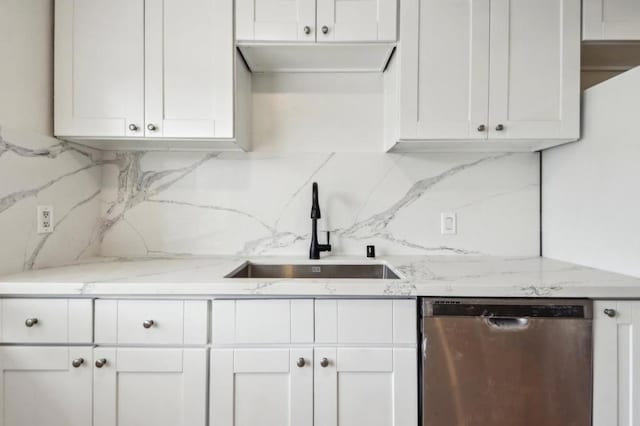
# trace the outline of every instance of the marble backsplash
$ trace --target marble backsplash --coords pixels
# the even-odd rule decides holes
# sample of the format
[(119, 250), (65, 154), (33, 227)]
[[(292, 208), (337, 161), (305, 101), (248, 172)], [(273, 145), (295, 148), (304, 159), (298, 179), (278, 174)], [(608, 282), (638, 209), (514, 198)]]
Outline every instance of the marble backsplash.
[[(539, 154), (396, 154), (370, 153), (300, 154), (157, 152), (117, 152), (104, 154), (103, 162), (101, 219), (88, 245), (100, 247), (100, 254), (108, 256), (135, 256), (173, 254), (307, 255), (310, 231), (311, 182), (319, 182), (322, 218), (318, 229), (330, 231), (334, 254), (364, 255), (366, 244), (375, 244), (379, 254), (474, 254), (517, 256), (538, 256), (539, 249)], [(455, 212), (458, 219), (458, 234), (440, 235), (440, 216), (442, 212)]]
[[(92, 256), (98, 253), (100, 245), (92, 243), (100, 212), (102, 160), (99, 152), (70, 145), (53, 138), (23, 131), (0, 130), (0, 275), (73, 261), (80, 256)], [(50, 205), (55, 207), (54, 215), (56, 220), (54, 232), (50, 234), (36, 234), (36, 209), (37, 205)]]

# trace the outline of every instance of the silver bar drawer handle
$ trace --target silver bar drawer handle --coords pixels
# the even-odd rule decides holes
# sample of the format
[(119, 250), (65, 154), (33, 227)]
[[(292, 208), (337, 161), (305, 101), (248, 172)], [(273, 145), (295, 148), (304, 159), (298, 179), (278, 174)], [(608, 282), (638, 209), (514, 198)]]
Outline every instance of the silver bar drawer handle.
[(326, 26), (322, 26), (321, 30), (323, 34), (327, 34), (329, 32), (329, 28)]
[(39, 323), (37, 318), (30, 318), (25, 321), (25, 326), (30, 328)]
[(296, 363), (299, 368), (301, 368), (305, 366), (306, 364), (305, 358), (301, 357), (299, 359), (298, 357), (297, 363)]
[(504, 125), (502, 124), (498, 124), (496, 127), (496, 131), (503, 131), (504, 129)]
[(156, 131), (157, 129), (157, 127), (153, 124), (149, 123), (151, 124), (148, 124), (147, 129), (150, 131)]
[(128, 127), (130, 131), (135, 132), (139, 130), (138, 126), (134, 124), (130, 124)]
[(155, 324), (154, 320), (145, 320), (143, 323), (143, 327), (146, 329), (148, 329), (154, 326)]
[(325, 368), (328, 367), (329, 363), (329, 360), (326, 358), (322, 358), (321, 362), (320, 363), (321, 367)]
[(616, 316), (617, 312), (613, 309), (605, 309), (604, 311), (605, 315), (606, 315), (612, 318)]
[(312, 29), (308, 26), (304, 26), (303, 30), (306, 35), (310, 34), (311, 30)]
[(103, 358), (96, 360), (95, 365), (98, 368), (102, 368), (107, 364), (107, 360)]
[(78, 368), (84, 364), (84, 359), (82, 358), (77, 358), (72, 361), (72, 365), (74, 368)]

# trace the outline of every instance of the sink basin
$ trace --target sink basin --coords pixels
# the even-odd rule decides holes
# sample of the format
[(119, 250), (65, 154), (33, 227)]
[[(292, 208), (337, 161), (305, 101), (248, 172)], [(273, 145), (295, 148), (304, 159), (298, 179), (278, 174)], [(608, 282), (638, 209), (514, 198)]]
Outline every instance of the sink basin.
[(259, 264), (248, 262), (225, 277), (227, 278), (253, 278), (312, 279), (314, 278), (325, 279), (400, 279), (400, 277), (385, 264)]

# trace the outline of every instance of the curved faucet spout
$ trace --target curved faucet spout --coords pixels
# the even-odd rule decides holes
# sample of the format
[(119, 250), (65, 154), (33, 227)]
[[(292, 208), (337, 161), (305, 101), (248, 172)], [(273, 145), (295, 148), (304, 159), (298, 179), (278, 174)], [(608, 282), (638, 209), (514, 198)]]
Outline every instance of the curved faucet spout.
[(320, 259), (320, 253), (324, 251), (331, 251), (330, 238), (329, 232), (327, 232), (327, 244), (319, 244), (317, 233), (317, 220), (321, 218), (321, 214), (318, 199), (318, 185), (315, 181), (312, 186), (312, 206), (311, 210), (312, 230), (309, 259)]

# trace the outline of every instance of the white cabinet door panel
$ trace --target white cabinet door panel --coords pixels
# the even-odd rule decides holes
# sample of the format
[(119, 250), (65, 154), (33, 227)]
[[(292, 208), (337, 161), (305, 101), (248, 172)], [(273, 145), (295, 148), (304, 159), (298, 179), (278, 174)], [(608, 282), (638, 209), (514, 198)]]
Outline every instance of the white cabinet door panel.
[(207, 349), (176, 349), (96, 348), (94, 355), (95, 360), (106, 359), (106, 364), (102, 368), (94, 367), (94, 426), (202, 426), (206, 425), (207, 363)]
[(636, 0), (583, 0), (583, 40), (640, 40), (640, 1)]
[(231, 1), (217, 0), (146, 0), (146, 76), (145, 137), (184, 138), (233, 138), (234, 47), (233, 34), (233, 5)]
[[(313, 352), (311, 348), (253, 349), (216, 349), (211, 352), (210, 426), (246, 426), (263, 425), (294, 426), (313, 426)], [(304, 365), (297, 365), (300, 358), (304, 359)]]
[(490, 4), (489, 0), (411, 0), (403, 3), (401, 34), (401, 74), (402, 84), (401, 139), (487, 139), (487, 132), (480, 127), (488, 122)]
[[(640, 358), (640, 301), (600, 301), (594, 303), (594, 405), (593, 426), (636, 426), (640, 421), (640, 416), (637, 412), (637, 407), (640, 407)], [(614, 317), (610, 317), (605, 314), (605, 309), (613, 309), (616, 313)]]
[(491, 4), (491, 20), (489, 134), (489, 139), (577, 139), (579, 135), (580, 91), (579, 73), (580, 61), (580, 0), (493, 0)]
[[(63, 136), (135, 137), (143, 137), (144, 113), (144, 0), (57, 0), (55, 6), (55, 134)], [(130, 125), (136, 126), (137, 130), (129, 130)]]
[[(396, 40), (397, 0), (317, 0), (317, 42), (329, 42), (333, 41), (346, 42), (371, 41), (388, 41), (392, 42)], [(322, 30), (325, 25), (327, 29), (326, 33)]]
[[(85, 426), (91, 424), (92, 384), (92, 347), (36, 347), (14, 346), (0, 348), (0, 425), (5, 426)], [(72, 366), (73, 360), (83, 358), (83, 363), (77, 368)]]
[[(314, 0), (236, 0), (236, 40), (241, 41), (300, 41), (315, 42), (316, 36), (316, 4)], [(309, 33), (305, 33), (305, 27), (309, 27)]]
[[(314, 426), (402, 426), (418, 424), (417, 393), (418, 386), (417, 369), (417, 350), (413, 348), (400, 349), (382, 348), (315, 348), (314, 381)], [(325, 358), (328, 364), (324, 368), (322, 363)]]

